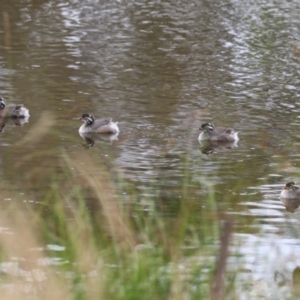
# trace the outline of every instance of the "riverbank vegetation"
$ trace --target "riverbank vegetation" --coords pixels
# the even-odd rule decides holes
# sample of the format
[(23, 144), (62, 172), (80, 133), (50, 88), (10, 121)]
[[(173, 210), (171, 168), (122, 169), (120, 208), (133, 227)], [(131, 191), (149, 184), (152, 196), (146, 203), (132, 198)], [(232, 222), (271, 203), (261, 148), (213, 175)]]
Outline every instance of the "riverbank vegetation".
[[(205, 210), (195, 213), (195, 201), (189, 201), (188, 179), (179, 186), (176, 192), (168, 191), (167, 187), (157, 187), (157, 196), (149, 199), (122, 178), (121, 172), (93, 157), (92, 152), (81, 150), (74, 158), (63, 152), (61, 156), (61, 171), (56, 174), (51, 174), (50, 183), (46, 193), (40, 199), (24, 200), (18, 191), (14, 191), (14, 196), (8, 199), (0, 214), (2, 232), (0, 236), (1, 262), (0, 267), (2, 272), (0, 288), (3, 299), (164, 299), (222, 299), (216, 295), (224, 295), (226, 290), (225, 269), (232, 222), (228, 217), (220, 222), (219, 217), (213, 209), (214, 205), (213, 193), (211, 197), (210, 218)], [(224, 233), (220, 244), (220, 232)]]

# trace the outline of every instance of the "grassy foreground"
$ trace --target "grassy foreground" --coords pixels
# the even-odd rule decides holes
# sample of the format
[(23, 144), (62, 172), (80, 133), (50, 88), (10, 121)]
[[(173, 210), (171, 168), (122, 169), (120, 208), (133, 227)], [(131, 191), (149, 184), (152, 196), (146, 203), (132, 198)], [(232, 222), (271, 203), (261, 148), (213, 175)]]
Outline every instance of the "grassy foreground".
[[(131, 202), (124, 206), (120, 186), (124, 192), (124, 183), (118, 183), (88, 152), (84, 152), (75, 160), (65, 154), (63, 161), (66, 167), (65, 181), (58, 184), (53, 178), (53, 185), (38, 206), (15, 201), (0, 212), (2, 232), (0, 236), (2, 271), (0, 290), (2, 299), (209, 299), (211, 292), (212, 271), (215, 265), (215, 260), (208, 260), (203, 257), (211, 258), (215, 256), (215, 249), (212, 245), (212, 239), (218, 240), (218, 227), (213, 222), (194, 225), (193, 216), (193, 205), (184, 204), (185, 199), (181, 198), (176, 216), (165, 216), (159, 208), (166, 199), (171, 203), (172, 196), (161, 195), (156, 198), (156, 205), (145, 207), (137, 200), (138, 196), (136, 191), (128, 189), (126, 197)], [(93, 203), (92, 209), (88, 207), (87, 200)], [(76, 183), (79, 175), (81, 184)]]
[[(23, 161), (14, 162), (14, 156), (7, 156), (8, 166), (15, 172), (24, 169), (28, 170), (23, 177), (24, 185), (33, 187), (32, 201), (24, 201), (17, 188), (2, 184), (2, 198), (14, 200), (5, 202), (0, 211), (0, 289), (1, 299), (37, 299), (76, 300), (99, 299), (195, 299), (240, 299), (235, 290), (235, 277), (226, 270), (229, 244), (232, 233), (233, 220), (225, 216), (219, 216), (213, 194), (207, 196), (205, 208), (201, 208), (200, 201), (193, 201), (195, 193), (188, 171), (181, 185), (177, 187), (176, 192), (168, 190), (168, 185), (154, 187), (158, 194), (155, 198), (147, 199), (134, 186), (122, 179), (122, 172), (90, 151), (82, 149), (67, 153), (62, 148), (57, 158), (61, 167), (55, 174), (46, 174), (44, 165), (33, 165), (37, 155), (43, 156), (42, 161), (48, 161), (53, 158), (53, 153), (45, 151), (28, 153), (23, 156)], [(50, 116), (42, 116), (43, 126), (37, 125), (16, 147), (29, 142), (34, 150), (36, 144), (42, 145), (54, 123)], [(47, 187), (41, 191), (33, 189), (45, 183)]]
[[(219, 271), (217, 280), (214, 271), (216, 263), (215, 258), (219, 252), (215, 245), (219, 240), (219, 226), (216, 220), (207, 221), (207, 217), (199, 224), (200, 215), (195, 221), (194, 205), (187, 200), (189, 196), (185, 184), (178, 191), (183, 196), (179, 198), (165, 192), (159, 192), (157, 197), (145, 203), (138, 192), (118, 178), (117, 172), (107, 170), (100, 161), (93, 157), (90, 151), (83, 151), (74, 158), (62, 153), (61, 163), (65, 173), (60, 175), (59, 180), (53, 176), (51, 186), (40, 201), (31, 203), (16, 201), (19, 193), (15, 193), (16, 200), (9, 203), (0, 211), (0, 263), (1, 277), (0, 285), (1, 299), (152, 299), (209, 299), (215, 293), (211, 286), (218, 285), (217, 290), (222, 289), (224, 266)], [(174, 215), (165, 215), (164, 206), (176, 204)], [(222, 252), (226, 251), (226, 239)]]

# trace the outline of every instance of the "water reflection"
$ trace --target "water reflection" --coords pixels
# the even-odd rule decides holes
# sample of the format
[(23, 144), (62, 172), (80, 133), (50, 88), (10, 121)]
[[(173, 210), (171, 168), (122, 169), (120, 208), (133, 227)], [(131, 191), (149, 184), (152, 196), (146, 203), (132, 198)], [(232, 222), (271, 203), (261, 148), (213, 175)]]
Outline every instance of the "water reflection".
[(95, 143), (94, 139), (92, 135), (92, 133), (83, 133), (79, 132), (79, 135), (84, 139), (85, 143), (82, 145), (86, 148), (91, 148), (93, 147)]
[(6, 126), (22, 126), (27, 123), (29, 122), (29, 116), (27, 116), (23, 118), (9, 118), (11, 117), (1, 118), (0, 116), (0, 132), (4, 132), (7, 128)]
[(289, 212), (294, 213), (299, 207), (300, 203), (300, 199), (293, 199), (285, 198), (281, 198), (281, 200), (282, 204), (286, 207), (286, 211)]
[(95, 142), (96, 139), (100, 139), (104, 141), (112, 143), (114, 141), (118, 140), (118, 137), (119, 133), (110, 134), (106, 133), (105, 134), (89, 133), (85, 133), (79, 132), (79, 134), (84, 140), (85, 141), (84, 146), (86, 148), (91, 148), (94, 146)]
[(204, 141), (200, 141), (200, 146), (199, 150), (204, 154), (209, 155), (213, 154), (215, 152), (221, 152), (231, 150), (238, 147), (238, 141), (230, 142), (218, 142)]

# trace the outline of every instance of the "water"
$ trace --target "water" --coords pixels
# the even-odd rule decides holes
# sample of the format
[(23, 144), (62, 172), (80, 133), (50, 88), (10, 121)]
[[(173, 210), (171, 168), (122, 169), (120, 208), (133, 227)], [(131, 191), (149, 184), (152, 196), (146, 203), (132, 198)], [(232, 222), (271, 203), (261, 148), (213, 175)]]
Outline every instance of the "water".
[[(279, 248), (276, 258), (282, 265), (299, 246), (298, 234), (288, 228), (299, 225), (299, 212), (291, 213), (298, 205), (293, 202), (287, 210), (279, 198), (280, 190), (288, 180), (299, 181), (299, 129), (300, 123), (299, 78), (300, 47), (299, 20), (300, 4), (296, 1), (176, 1), (102, 2), (83, 0), (58, 1), (24, 0), (13, 4), (9, 1), (1, 1), (0, 54), (0, 81), (1, 95), (9, 102), (22, 103), (30, 109), (30, 122), (21, 127), (11, 123), (6, 126), (0, 141), (0, 153), (2, 201), (13, 201), (10, 190), (18, 190), (26, 202), (40, 197), (51, 187), (52, 173), (63, 180), (63, 169), (60, 162), (63, 151), (76, 155), (84, 142), (77, 132), (81, 122), (75, 119), (87, 111), (98, 117), (110, 116), (119, 123), (121, 131), (117, 139), (112, 141), (102, 136), (96, 138), (90, 150), (107, 160), (111, 158), (126, 179), (148, 197), (155, 196), (155, 185), (163, 184), (173, 191), (183, 180), (187, 157), (191, 158), (189, 168), (192, 175), (192, 187), (200, 209), (206, 206), (210, 188), (214, 188), (219, 211), (231, 214), (238, 218), (234, 242), (244, 244), (242, 250), (251, 261), (255, 257), (253, 243), (259, 243), (260, 254), (257, 259), (261, 268), (249, 267), (255, 277), (264, 278), (265, 258), (275, 243)], [(217, 149), (201, 149), (197, 139), (201, 122), (212, 122), (217, 126), (229, 126), (238, 130), (240, 139), (237, 147), (225, 147)], [(36, 142), (21, 142), (28, 132), (39, 133), (43, 128), (47, 129)], [(293, 262), (285, 266), (283, 271), (290, 276), (294, 268), (300, 264), (300, 255), (294, 255)], [(272, 278), (277, 265), (268, 274)], [(211, 156), (204, 153), (213, 150)]]

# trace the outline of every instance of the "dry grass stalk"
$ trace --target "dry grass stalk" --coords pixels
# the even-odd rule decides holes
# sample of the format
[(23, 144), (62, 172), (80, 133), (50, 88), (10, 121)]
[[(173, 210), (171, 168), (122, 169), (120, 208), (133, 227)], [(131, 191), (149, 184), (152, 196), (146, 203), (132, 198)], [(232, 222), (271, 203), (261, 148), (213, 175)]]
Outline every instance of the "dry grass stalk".
[(37, 144), (42, 138), (48, 134), (49, 134), (50, 129), (55, 123), (55, 119), (52, 113), (48, 112), (44, 112), (27, 135), (17, 143), (14, 146), (19, 147), (25, 144)]
[(6, 47), (10, 47), (11, 45), (11, 36), (10, 21), (9, 14), (7, 12), (3, 12), (4, 34), (4, 43)]
[(222, 296), (224, 285), (224, 279), (226, 271), (226, 265), (227, 261), (229, 244), (232, 233), (233, 227), (233, 221), (230, 217), (226, 217), (224, 221), (224, 226), (222, 232), (220, 243), (219, 257), (218, 258), (215, 273), (213, 279), (211, 292), (210, 296), (210, 300), (219, 300), (223, 299), (223, 294)]
[(129, 250), (133, 250), (136, 243), (135, 235), (121, 209), (120, 203), (118, 201), (118, 195), (112, 179), (109, 173), (99, 166), (85, 151), (77, 154), (75, 160), (74, 158), (69, 160), (70, 164), (81, 174), (85, 181), (93, 190), (97, 198), (100, 202), (107, 226), (110, 234), (115, 240), (117, 245), (124, 247)]

